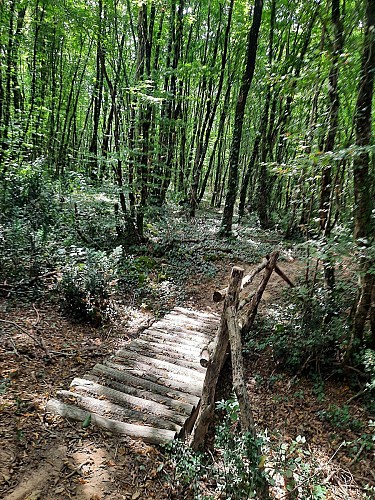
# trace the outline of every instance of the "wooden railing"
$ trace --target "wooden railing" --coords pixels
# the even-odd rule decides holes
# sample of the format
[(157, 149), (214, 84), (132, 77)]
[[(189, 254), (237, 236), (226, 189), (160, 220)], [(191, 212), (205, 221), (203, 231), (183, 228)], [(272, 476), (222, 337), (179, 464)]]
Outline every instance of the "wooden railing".
[[(244, 270), (239, 267), (233, 267), (228, 287), (214, 293), (213, 298), (214, 302), (224, 301), (220, 324), (218, 331), (213, 342), (203, 347), (201, 354), (201, 365), (207, 367), (199, 410), (189, 441), (191, 447), (196, 451), (204, 442), (208, 428), (213, 418), (215, 407), (215, 397), (217, 382), (225, 361), (228, 350), (230, 347), (233, 376), (233, 386), (240, 408), (240, 420), (242, 433), (249, 432), (255, 436), (255, 428), (250, 401), (246, 388), (244, 377), (241, 336), (250, 331), (255, 319), (260, 301), (268, 283), (274, 271), (286, 281), (290, 286), (294, 286), (290, 280), (280, 269), (277, 264), (279, 253), (277, 251), (268, 256), (248, 275), (244, 278)], [(262, 279), (255, 293), (249, 296), (240, 298), (240, 292), (250, 285), (256, 275), (265, 270)]]

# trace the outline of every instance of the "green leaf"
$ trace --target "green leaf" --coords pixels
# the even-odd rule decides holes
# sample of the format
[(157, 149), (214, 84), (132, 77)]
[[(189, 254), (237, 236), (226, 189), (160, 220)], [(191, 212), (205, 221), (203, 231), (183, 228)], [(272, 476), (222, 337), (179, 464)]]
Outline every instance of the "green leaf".
[(88, 415), (85, 419), (82, 424), (82, 427), (83, 429), (88, 428), (91, 422), (91, 414), (88, 414)]
[(285, 477), (288, 478), (292, 478), (293, 476), (293, 471), (289, 469), (288, 468), (285, 472)]

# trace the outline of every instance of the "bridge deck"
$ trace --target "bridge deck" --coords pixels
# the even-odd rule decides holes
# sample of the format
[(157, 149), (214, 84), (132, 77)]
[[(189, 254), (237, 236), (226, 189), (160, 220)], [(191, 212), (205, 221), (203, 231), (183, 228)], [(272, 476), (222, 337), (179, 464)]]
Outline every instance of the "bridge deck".
[(111, 431), (158, 444), (172, 440), (192, 424), (203, 387), (205, 369), (200, 364), (200, 352), (202, 347), (215, 336), (220, 318), (216, 315), (177, 307), (160, 321), (156, 322), (136, 339), (131, 341), (125, 348), (120, 349), (108, 360), (94, 366), (92, 370), (81, 378), (73, 379), (69, 391), (65, 390), (58, 391), (56, 399), (49, 399), (45, 411), (84, 422), (90, 414), (92, 423)]

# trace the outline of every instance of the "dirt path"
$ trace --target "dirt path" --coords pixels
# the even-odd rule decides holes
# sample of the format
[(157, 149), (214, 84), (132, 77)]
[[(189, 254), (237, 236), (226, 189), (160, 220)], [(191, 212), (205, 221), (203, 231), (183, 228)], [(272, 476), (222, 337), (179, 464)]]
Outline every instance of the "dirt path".
[(0, 378), (0, 436), (2, 445), (0, 449), (0, 498), (10, 499), (49, 500), (72, 498), (82, 499), (164, 498), (163, 488), (155, 468), (160, 455), (157, 450), (142, 443), (104, 433), (93, 428), (83, 429), (76, 423), (71, 423), (58, 417), (46, 417), (44, 413), (47, 399), (59, 389), (67, 389), (73, 377), (85, 372), (119, 346), (124, 345), (137, 329), (150, 319), (147, 314), (136, 314), (128, 320), (127, 328), (118, 325), (97, 329), (86, 326), (72, 324), (59, 314), (53, 305), (13, 305), (3, 299), (0, 303), (1, 318), (19, 325), (32, 335), (42, 339), (46, 350), (35, 344), (31, 338), (12, 324), (2, 324), (2, 342), (0, 348), (1, 373)]

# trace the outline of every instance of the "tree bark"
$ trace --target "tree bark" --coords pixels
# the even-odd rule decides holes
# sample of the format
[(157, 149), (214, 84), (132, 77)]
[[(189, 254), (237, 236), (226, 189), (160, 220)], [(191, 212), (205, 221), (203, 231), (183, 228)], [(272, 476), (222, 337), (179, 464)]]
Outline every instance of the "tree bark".
[[(329, 77), (329, 118), (328, 129), (323, 151), (325, 153), (333, 151), (335, 146), (335, 140), (338, 127), (339, 117), (339, 104), (340, 106), (338, 85), (339, 79), (339, 62), (343, 48), (344, 42), (343, 29), (340, 10), (340, 0), (332, 0), (332, 12), (331, 17), (334, 29), (334, 38), (332, 48), (332, 59)], [(324, 166), (322, 173), (320, 204), (320, 227), (326, 243), (330, 236), (332, 227), (330, 219), (332, 200), (332, 194), (335, 186), (332, 186), (332, 174), (333, 164)], [(329, 290), (333, 290), (335, 283), (335, 279), (334, 266), (329, 258), (323, 261), (324, 274), (326, 286)]]
[(249, 398), (247, 392), (244, 374), (243, 358), (242, 353), (241, 331), (238, 324), (236, 307), (233, 305), (227, 308), (226, 314), (231, 352), (232, 369), (233, 373), (233, 386), (236, 394), (240, 409), (240, 416), (241, 430), (243, 433), (250, 432), (254, 438), (256, 435), (255, 426)]
[[(228, 17), (225, 32), (223, 48), (219, 81), (214, 102), (212, 108), (208, 108), (205, 119), (202, 126), (202, 132), (201, 143), (197, 150), (195, 161), (193, 179), (190, 196), (190, 216), (195, 218), (195, 212), (199, 202), (198, 192), (202, 169), (209, 143), (212, 128), (221, 96), (224, 80), (225, 69), (227, 61), (227, 57), (230, 35), (230, 30), (234, 0), (231, 0), (228, 8)], [(218, 49), (219, 33), (217, 33), (216, 42), (216, 50)]]

